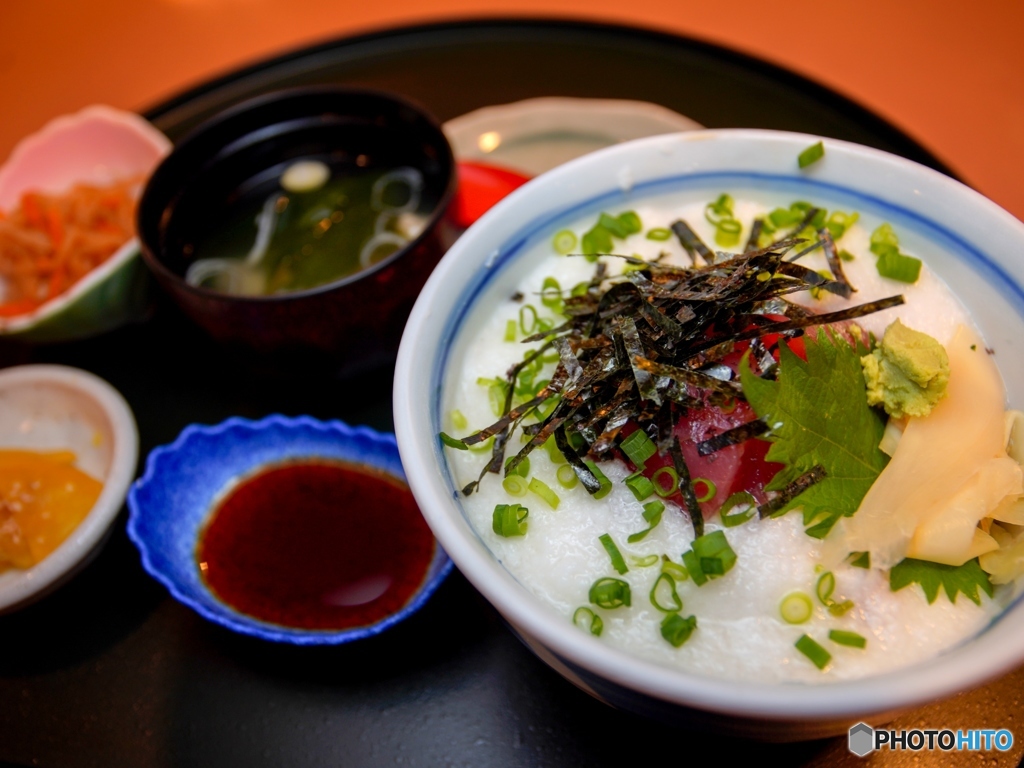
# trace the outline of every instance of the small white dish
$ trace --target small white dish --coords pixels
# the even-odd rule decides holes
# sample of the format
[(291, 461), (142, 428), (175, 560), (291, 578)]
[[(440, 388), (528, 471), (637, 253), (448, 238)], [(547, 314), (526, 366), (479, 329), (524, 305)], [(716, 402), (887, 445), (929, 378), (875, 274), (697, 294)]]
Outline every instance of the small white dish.
[(659, 105), (643, 101), (557, 97), (541, 97), (501, 105), (485, 107), (445, 122), (444, 129), (458, 160), (480, 161), (504, 167), (534, 176), (588, 153), (626, 141), (661, 134), (698, 130), (704, 127), (691, 119)]
[(92, 510), (60, 546), (41, 562), (26, 570), (13, 569), (0, 573), (0, 613), (12, 611), (40, 598), (71, 577), (97, 553), (119, 512), (136, 469), (138, 450), (138, 433), (133, 415), (126, 401), (111, 385), (92, 374), (75, 368), (53, 365), (27, 365), (0, 370), (0, 449), (20, 449), (37, 451), (72, 450), (77, 458), (75, 466), (103, 483), (103, 489)]
[(741, 681), (713, 678), (643, 660), (587, 635), (523, 587), (495, 557), (475, 531), (464, 510), (438, 435), (442, 422), (442, 398), (482, 307), (508, 294), (534, 266), (531, 247), (581, 215), (640, 205), (648, 198), (677, 193), (705, 201), (726, 190), (738, 195), (747, 190), (825, 202), (889, 220), (903, 233), (912, 252), (932, 242), (928, 266), (958, 294), (996, 355), (1012, 408), (1024, 402), (1024, 224), (970, 188), (931, 169), (881, 151), (824, 138), (825, 157), (806, 170), (799, 170), (796, 157), (820, 137), (772, 131), (731, 129), (690, 132), (633, 141), (582, 157), (523, 185), (485, 214), (445, 255), (421, 293), (406, 326), (395, 373), (394, 418), (402, 461), (413, 493), (436, 538), (462, 572), (542, 660), (579, 687), (615, 707), (672, 723), (775, 741), (816, 738), (840, 733), (859, 719), (885, 720), (895, 713), (976, 687), (1024, 662), (1024, 599), (1019, 596), (979, 634), (935, 657), (881, 675), (819, 685)]

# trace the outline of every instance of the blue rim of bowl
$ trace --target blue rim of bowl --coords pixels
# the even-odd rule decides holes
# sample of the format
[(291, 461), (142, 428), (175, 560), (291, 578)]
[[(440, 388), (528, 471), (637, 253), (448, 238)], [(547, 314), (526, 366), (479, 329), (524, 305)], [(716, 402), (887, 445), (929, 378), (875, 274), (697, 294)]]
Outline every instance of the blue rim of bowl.
[[(454, 565), (435, 538), (435, 553), (423, 583), (410, 601), (398, 611), (371, 625), (342, 630), (312, 630), (275, 625), (237, 612), (207, 588), (207, 592), (215, 604), (223, 608), (223, 612), (212, 610), (180, 589), (177, 582), (158, 568), (152, 561), (147, 535), (140, 529), (145, 514), (138, 495), (151, 483), (158, 482), (160, 459), (179, 451), (195, 436), (214, 438), (234, 430), (257, 433), (274, 426), (289, 429), (309, 429), (323, 433), (334, 433), (346, 440), (368, 440), (393, 453), (396, 463), (400, 464), (395, 436), (390, 433), (380, 433), (366, 426), (353, 427), (339, 420), (321, 421), (308, 416), (290, 417), (274, 414), (255, 421), (235, 416), (213, 426), (195, 424), (187, 425), (172, 443), (154, 448), (148, 455), (144, 474), (133, 483), (127, 495), (129, 518), (127, 525), (128, 536), (139, 550), (144, 570), (165, 586), (174, 598), (210, 621), (233, 631), (260, 639), (297, 645), (338, 645), (375, 636), (407, 618), (420, 609), (433, 594), (451, 571)], [(393, 470), (375, 467), (395, 476)], [(281, 459), (289, 458), (287, 451), (282, 451)], [(403, 472), (398, 479), (405, 483), (406, 479)], [(218, 488), (214, 498), (224, 489)], [(295, 453), (294, 458), (306, 457)]]
[[(440, 353), (435, 359), (430, 379), (433, 394), (430, 415), (433, 434), (439, 434), (444, 392), (444, 376), (461, 330), (480, 296), (515, 259), (553, 229), (560, 222), (601, 208), (666, 192), (688, 191), (707, 187), (742, 184), (775, 192), (813, 192), (850, 202), (859, 201), (865, 209), (886, 213), (888, 217), (924, 235), (933, 241), (944, 242), (955, 259), (977, 266), (987, 285), (1011, 304), (1020, 316), (1024, 317), (1024, 287), (978, 246), (930, 217), (874, 195), (839, 184), (801, 176), (764, 172), (727, 170), (676, 174), (648, 179), (634, 185), (627, 191), (617, 188), (604, 190), (572, 204), (549, 211), (528, 221), (506, 239), (494, 252), (488, 269), (477, 270), (462, 291), (446, 319), (440, 338)], [(440, 440), (432, 445), (436, 462), (446, 483), (457, 500), (458, 491)], [(1010, 602), (979, 631), (956, 646), (962, 645), (987, 632), (1024, 601), (1024, 592)]]

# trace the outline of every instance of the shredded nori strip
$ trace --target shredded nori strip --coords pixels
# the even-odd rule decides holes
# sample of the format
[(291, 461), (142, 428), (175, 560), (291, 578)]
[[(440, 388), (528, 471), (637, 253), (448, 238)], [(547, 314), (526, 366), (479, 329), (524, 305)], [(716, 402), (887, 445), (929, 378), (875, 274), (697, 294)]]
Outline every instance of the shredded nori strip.
[(774, 498), (758, 507), (758, 514), (761, 519), (768, 517), (781, 509), (793, 499), (812, 486), (824, 479), (826, 475), (825, 469), (820, 465), (815, 465), (811, 470), (797, 478), (780, 491)]
[(672, 379), (699, 389), (717, 393), (729, 397), (743, 398), (742, 388), (737, 382), (725, 381), (698, 370), (661, 364), (642, 357), (637, 357), (632, 360), (634, 368), (638, 368), (651, 374)]
[(715, 260), (712, 252), (686, 222), (680, 219), (671, 225), (671, 229), (676, 235), (691, 258), (695, 267), (698, 264), (697, 259), (698, 254), (708, 266), (713, 264)]
[(683, 456), (678, 436), (675, 436), (670, 447), (669, 452), (673, 462), (674, 468), (679, 478), (679, 490), (690, 516), (696, 539), (704, 535), (704, 519), (692, 483), (690, 472)]
[(851, 286), (847, 283), (828, 280), (815, 271), (791, 262), (783, 262), (779, 266), (777, 273), (799, 278), (806, 283), (849, 299), (852, 292)]
[(810, 245), (805, 247), (795, 254), (786, 260), (790, 262), (794, 262), (823, 246), (823, 241), (819, 239), (820, 240), (814, 242)]
[(749, 253), (757, 249), (761, 234), (763, 230), (764, 220), (761, 218), (756, 218), (753, 223), (751, 229), (747, 242), (744, 249), (744, 253)]
[(703, 457), (730, 446), (739, 444), (769, 431), (769, 425), (759, 419), (749, 422), (728, 430), (697, 444), (698, 454)]
[(572, 447), (568, 439), (564, 426), (559, 426), (554, 433), (556, 445), (573, 469), (585, 489), (592, 495), (600, 491), (601, 485), (597, 478)]
[(829, 267), (837, 282), (850, 286), (850, 291), (855, 293), (856, 289), (851, 285), (844, 272), (841, 263), (835, 244), (830, 232), (827, 228), (822, 228), (818, 232)]

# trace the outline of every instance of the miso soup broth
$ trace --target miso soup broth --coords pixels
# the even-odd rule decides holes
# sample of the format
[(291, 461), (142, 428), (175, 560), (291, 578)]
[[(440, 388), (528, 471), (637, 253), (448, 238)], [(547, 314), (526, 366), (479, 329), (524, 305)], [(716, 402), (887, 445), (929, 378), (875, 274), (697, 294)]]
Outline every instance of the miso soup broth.
[(276, 169), (272, 174), (251, 180), (232, 195), (219, 225), (199, 237), (185, 250), (190, 262), (184, 277), (189, 284), (233, 295), (267, 296), (315, 288), (367, 269), (396, 252), (421, 232), (427, 220), (423, 198), (424, 179), (420, 171), (410, 167), (380, 169), (330, 165), (318, 159), (304, 159)]

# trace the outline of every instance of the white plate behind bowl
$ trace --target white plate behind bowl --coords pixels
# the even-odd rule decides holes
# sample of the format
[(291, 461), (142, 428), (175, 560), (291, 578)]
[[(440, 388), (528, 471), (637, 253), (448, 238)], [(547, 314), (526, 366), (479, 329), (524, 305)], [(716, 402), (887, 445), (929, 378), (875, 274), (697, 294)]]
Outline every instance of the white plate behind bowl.
[(670, 718), (687, 707), (719, 714), (726, 729), (755, 734), (755, 720), (774, 720), (782, 737), (818, 735), (847, 721), (908, 707), (977, 685), (1024, 660), (1024, 605), (1015, 604), (978, 637), (938, 657), (882, 676), (822, 685), (762, 684), (711, 679), (638, 659), (591, 638), (530, 594), (494, 559), (465, 518), (438, 439), (445, 383), (453, 378), (469, 334), (491, 297), (504, 296), (543, 256), (530, 248), (579, 216), (639, 204), (646, 196), (677, 195), (707, 201), (726, 190), (739, 196), (747, 189), (788, 201), (800, 198), (860, 211), (866, 220), (888, 220), (897, 228), (905, 251), (925, 256), (929, 267), (957, 291), (995, 353), (1013, 405), (1024, 405), (1024, 234), (1022, 223), (969, 188), (925, 167), (882, 152), (827, 138), (825, 159), (799, 172), (795, 157), (818, 137), (769, 131), (717, 130), (654, 137), (612, 147), (563, 165), (520, 188), (484, 216), (448, 252), (424, 288), (406, 327), (395, 377), (395, 421), (399, 446), (411, 487), (428, 522), (456, 565), (534, 647), (542, 648), (610, 687), (601, 696), (614, 705)]
[(502, 105), (485, 107), (455, 118), (445, 123), (444, 130), (458, 159), (492, 163), (534, 176), (588, 153), (630, 140), (656, 135), (702, 129), (701, 124), (662, 106), (644, 101), (559, 97), (540, 97)]
[(95, 554), (120, 510), (136, 467), (138, 444), (137, 428), (131, 410), (121, 395), (106, 382), (85, 371), (57, 365), (27, 365), (0, 370), (0, 449), (72, 450), (77, 458), (75, 466), (103, 483), (103, 489), (92, 510), (62, 544), (44, 560), (28, 570), (11, 569), (0, 574), (0, 613), (13, 610), (41, 597), (75, 573)]

